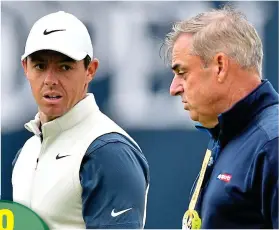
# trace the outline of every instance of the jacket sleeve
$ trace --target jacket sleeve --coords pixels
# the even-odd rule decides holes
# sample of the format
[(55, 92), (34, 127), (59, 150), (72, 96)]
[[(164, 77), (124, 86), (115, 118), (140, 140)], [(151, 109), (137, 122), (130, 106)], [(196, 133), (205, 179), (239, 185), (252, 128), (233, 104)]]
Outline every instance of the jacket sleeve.
[(267, 223), (270, 223), (270, 228), (278, 229), (278, 138), (269, 141), (265, 144), (260, 153), (254, 168), (255, 168), (254, 174), (252, 174), (253, 182), (254, 186), (251, 188), (255, 188), (255, 191), (260, 191), (260, 197), (261, 203), (260, 205), (262, 214)]
[(86, 228), (99, 229), (104, 228), (108, 229), (129, 228), (143, 228), (145, 219), (145, 213), (148, 184), (148, 166), (141, 152), (137, 149), (122, 142), (102, 142), (98, 147), (91, 150), (86, 155), (83, 160), (80, 171), (80, 176), (82, 188), (82, 212)]

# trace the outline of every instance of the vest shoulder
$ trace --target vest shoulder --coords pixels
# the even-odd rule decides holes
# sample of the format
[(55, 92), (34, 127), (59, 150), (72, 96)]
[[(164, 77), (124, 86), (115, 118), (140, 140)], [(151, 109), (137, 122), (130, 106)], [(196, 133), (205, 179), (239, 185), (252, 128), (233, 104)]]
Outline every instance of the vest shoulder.
[(119, 145), (127, 146), (137, 151), (141, 152), (139, 148), (127, 137), (122, 134), (114, 132), (112, 132), (100, 136), (97, 138), (92, 142), (87, 150), (86, 155), (87, 155), (104, 146), (110, 143), (119, 143)]

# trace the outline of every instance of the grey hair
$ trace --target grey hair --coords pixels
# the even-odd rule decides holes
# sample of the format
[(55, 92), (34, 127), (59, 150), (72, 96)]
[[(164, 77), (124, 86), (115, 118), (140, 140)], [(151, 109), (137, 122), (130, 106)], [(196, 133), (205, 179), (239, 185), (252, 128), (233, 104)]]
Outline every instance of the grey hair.
[(220, 9), (214, 9), (208, 12), (202, 13), (188, 20), (178, 22), (173, 25), (171, 32), (167, 34), (164, 44), (166, 48), (165, 57), (169, 61), (175, 41), (183, 33), (191, 34), (193, 37), (193, 41), (190, 54), (199, 56), (203, 60), (205, 65), (210, 62), (216, 53), (223, 52), (238, 63), (243, 69), (255, 69), (261, 77), (263, 53), (261, 40), (255, 29), (247, 20), (244, 14), (236, 10), (230, 5), (226, 5)]

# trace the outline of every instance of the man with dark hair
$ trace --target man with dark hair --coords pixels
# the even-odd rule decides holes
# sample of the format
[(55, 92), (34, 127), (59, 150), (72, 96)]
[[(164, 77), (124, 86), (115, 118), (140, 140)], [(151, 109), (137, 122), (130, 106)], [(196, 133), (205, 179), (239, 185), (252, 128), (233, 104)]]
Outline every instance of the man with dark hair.
[(145, 223), (145, 213), (149, 183), (149, 169), (148, 164), (138, 144), (120, 127), (99, 110), (92, 93), (87, 93), (88, 87), (96, 72), (99, 63), (97, 59), (93, 57), (93, 49), (88, 31), (82, 22), (73, 15), (61, 11), (44, 16), (34, 24), (28, 36), (22, 61), (25, 74), (30, 84), (34, 98), (38, 106), (39, 111), (35, 118), (25, 125), (26, 129), (34, 134), (24, 145), (15, 158), (12, 178), (13, 192), (13, 200), (22, 204), (32, 209), (44, 219), (51, 229), (118, 228), (143, 228)]

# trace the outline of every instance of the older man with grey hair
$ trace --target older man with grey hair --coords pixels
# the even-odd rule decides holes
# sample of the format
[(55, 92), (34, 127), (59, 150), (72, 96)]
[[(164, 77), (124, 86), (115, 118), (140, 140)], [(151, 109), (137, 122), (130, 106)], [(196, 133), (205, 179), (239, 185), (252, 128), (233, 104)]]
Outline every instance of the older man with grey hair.
[(166, 55), (171, 57), (171, 63), (174, 77), (170, 87), (170, 95), (175, 96), (180, 96), (185, 110), (189, 111), (191, 119), (198, 122), (196, 128), (209, 132), (210, 140), (200, 172), (193, 186), (188, 209), (184, 215), (182, 224), (184, 229), (215, 228), (278, 228), (278, 94), (268, 80), (262, 78), (262, 63), (263, 53), (261, 41), (255, 29), (247, 20), (243, 14), (229, 6), (220, 9), (202, 13), (188, 20), (175, 23), (172, 30), (166, 37), (165, 43), (167, 50)]

